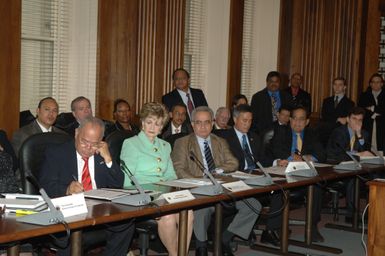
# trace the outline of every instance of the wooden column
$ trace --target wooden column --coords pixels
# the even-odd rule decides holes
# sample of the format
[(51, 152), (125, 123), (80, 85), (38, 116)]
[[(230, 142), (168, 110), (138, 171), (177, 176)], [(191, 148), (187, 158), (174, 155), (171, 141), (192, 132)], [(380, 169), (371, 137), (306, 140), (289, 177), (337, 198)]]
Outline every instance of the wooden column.
[(21, 34), (21, 1), (19, 0), (10, 1), (4, 0), (0, 0), (0, 82), (0, 129), (3, 129), (7, 131), (9, 138), (12, 132), (17, 129), (19, 124), (20, 92), (20, 68)]

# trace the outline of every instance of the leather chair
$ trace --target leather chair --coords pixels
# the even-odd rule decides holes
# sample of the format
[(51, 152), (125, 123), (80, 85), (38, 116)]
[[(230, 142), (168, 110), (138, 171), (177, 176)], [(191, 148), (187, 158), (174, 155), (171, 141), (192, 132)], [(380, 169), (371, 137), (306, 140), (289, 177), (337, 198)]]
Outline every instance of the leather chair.
[(19, 154), (20, 171), (21, 179), (21, 183), (23, 192), (27, 194), (39, 194), (38, 189), (26, 179), (26, 171), (30, 171), (37, 178), (41, 167), (42, 163), (44, 159), (45, 149), (50, 145), (63, 143), (73, 139), (73, 138), (66, 134), (50, 132), (51, 133), (43, 133), (35, 134), (31, 136), (25, 141), (21, 147)]
[(107, 143), (109, 147), (110, 153), (112, 157), (116, 162), (116, 163), (120, 163), (120, 155), (122, 146), (125, 139), (135, 136), (135, 134), (131, 132), (121, 131), (117, 130), (108, 135), (105, 140)]
[(24, 110), (26, 111), (21, 111), (19, 114), (19, 128), (23, 127), (23, 126), (27, 125), (35, 120), (35, 118), (33, 114), (32, 114), (30, 110)]

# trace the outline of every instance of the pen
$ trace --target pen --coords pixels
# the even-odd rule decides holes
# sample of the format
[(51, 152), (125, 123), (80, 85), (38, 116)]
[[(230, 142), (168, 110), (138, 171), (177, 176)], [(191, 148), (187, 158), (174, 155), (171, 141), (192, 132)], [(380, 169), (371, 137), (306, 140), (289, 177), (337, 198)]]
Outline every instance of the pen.
[(74, 175), (72, 175), (72, 176), (74, 180), (74, 181), (78, 181), (77, 177)]

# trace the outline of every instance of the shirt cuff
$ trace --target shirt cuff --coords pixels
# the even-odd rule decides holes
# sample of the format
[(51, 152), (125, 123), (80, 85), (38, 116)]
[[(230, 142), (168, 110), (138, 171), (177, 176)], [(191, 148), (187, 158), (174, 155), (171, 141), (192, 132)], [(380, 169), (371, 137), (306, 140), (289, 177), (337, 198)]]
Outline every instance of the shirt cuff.
[(108, 168), (111, 168), (113, 163), (112, 162), (112, 161), (108, 163), (105, 163)]

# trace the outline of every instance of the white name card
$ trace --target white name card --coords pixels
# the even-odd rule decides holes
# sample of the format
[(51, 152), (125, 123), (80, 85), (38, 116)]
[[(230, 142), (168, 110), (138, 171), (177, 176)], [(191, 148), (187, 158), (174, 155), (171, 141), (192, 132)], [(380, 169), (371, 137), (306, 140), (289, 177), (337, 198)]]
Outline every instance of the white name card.
[(56, 208), (59, 208), (65, 218), (70, 217), (88, 212), (88, 211), (85, 200), (84, 193), (78, 193), (80, 194), (75, 194), (68, 196), (56, 198), (52, 199), (52, 202)]
[(158, 199), (165, 199), (168, 203), (172, 204), (173, 203), (177, 203), (181, 202), (188, 201), (195, 199), (195, 198), (191, 193), (189, 190), (182, 190), (178, 191), (167, 193), (162, 194)]
[(310, 170), (310, 168), (306, 162), (298, 161), (291, 161), (293, 162), (289, 162), (289, 163), (285, 170), (285, 173), (289, 173), (301, 170)]
[(244, 191), (245, 190), (251, 189), (252, 188), (245, 183), (245, 182), (240, 180), (240, 181), (233, 182), (227, 183), (222, 184), (222, 186), (226, 188), (228, 190), (232, 192)]

